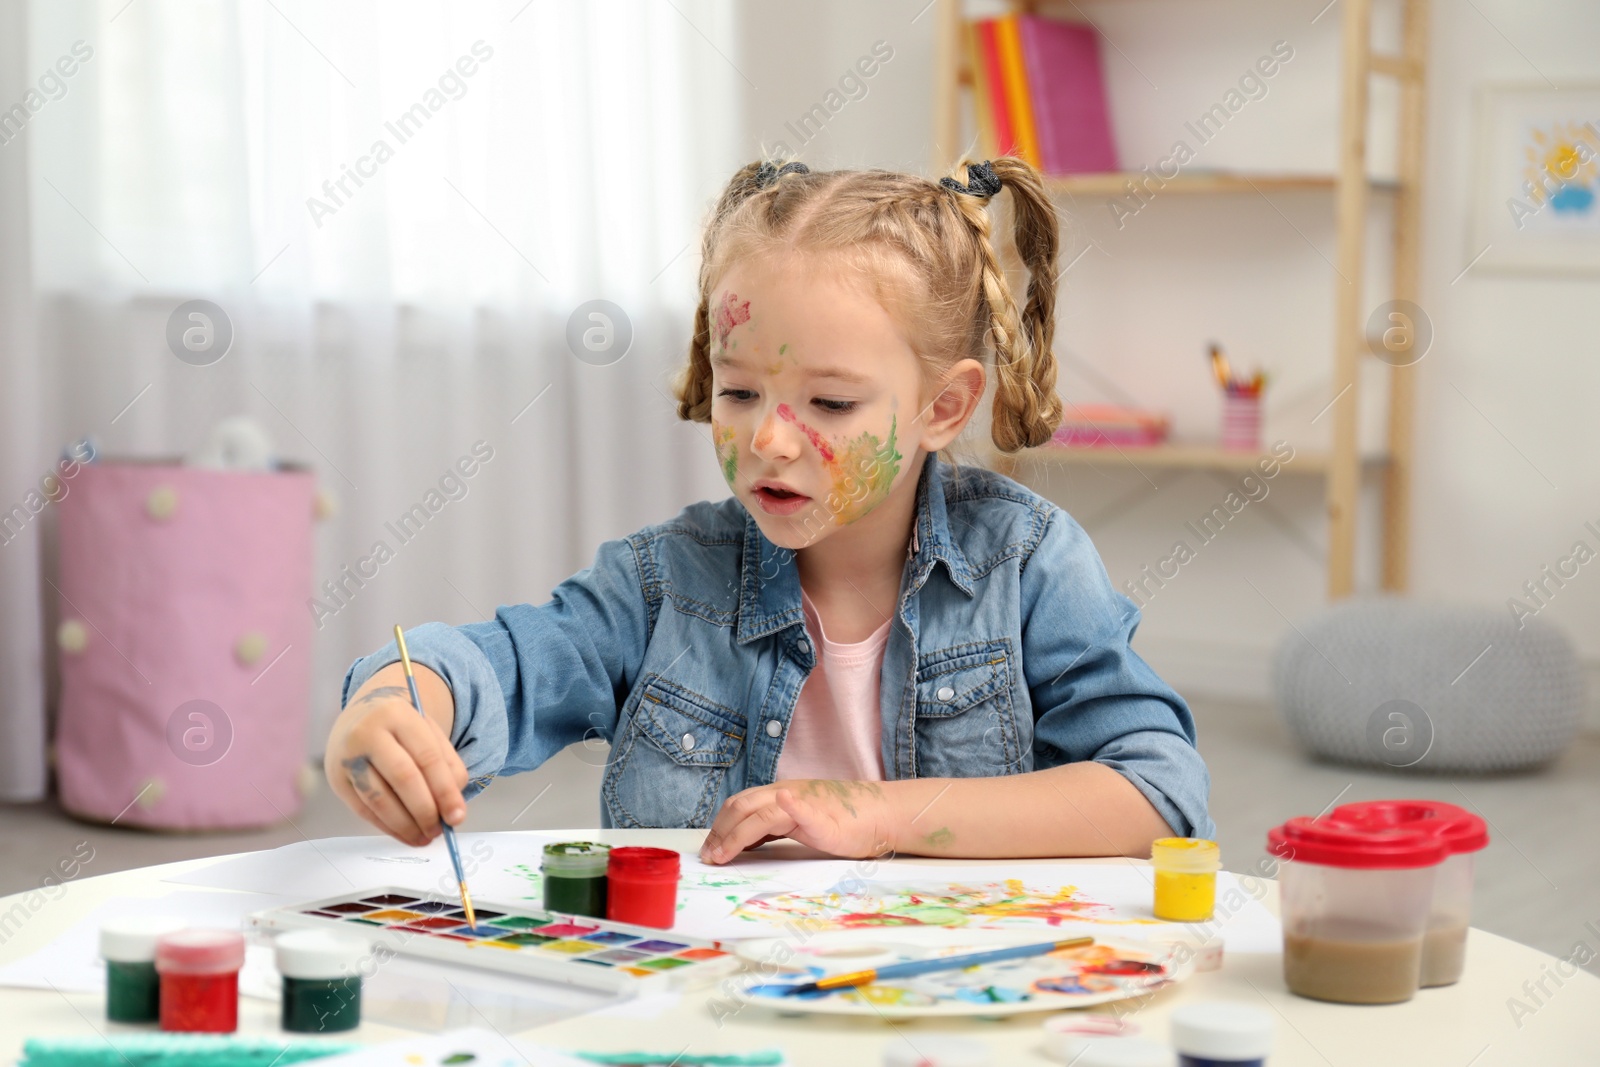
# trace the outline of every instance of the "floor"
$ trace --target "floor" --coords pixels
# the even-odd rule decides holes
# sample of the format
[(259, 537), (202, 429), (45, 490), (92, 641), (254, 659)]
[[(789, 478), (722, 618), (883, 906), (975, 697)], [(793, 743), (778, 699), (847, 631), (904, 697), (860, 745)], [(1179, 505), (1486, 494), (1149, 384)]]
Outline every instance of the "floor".
[[(1584, 734), (1555, 765), (1539, 775), (1484, 777), (1418, 776), (1311, 763), (1295, 752), (1274, 713), (1267, 706), (1191, 700), (1201, 729), (1201, 748), (1213, 775), (1212, 807), (1225, 866), (1241, 871), (1263, 858), (1266, 829), (1295, 814), (1318, 814), (1337, 802), (1407, 795), (1445, 800), (1474, 809), (1490, 823), (1492, 843), (1479, 858), (1473, 924), (1556, 955), (1568, 956), (1580, 941), (1587, 943), (1588, 969), (1600, 975), (1600, 857), (1592, 847), (1600, 817), (1600, 735)], [(82, 874), (95, 875), (173, 860), (268, 848), (302, 839), (371, 832), (323, 786), (291, 824), (248, 834), (157, 834), (77, 823), (50, 804), (0, 806), (0, 895), (37, 887), (59, 860), (91, 854)], [(606, 751), (574, 747), (534, 772), (497, 784), (471, 803), (471, 829), (581, 828), (598, 824), (598, 782)]]

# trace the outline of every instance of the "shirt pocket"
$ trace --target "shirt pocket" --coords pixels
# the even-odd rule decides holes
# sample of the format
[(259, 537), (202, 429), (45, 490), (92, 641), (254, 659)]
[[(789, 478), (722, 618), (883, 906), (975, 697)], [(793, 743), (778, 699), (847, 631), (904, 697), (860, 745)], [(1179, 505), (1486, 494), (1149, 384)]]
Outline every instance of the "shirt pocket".
[(1017, 773), (1024, 769), (1023, 744), (1013, 711), (1012, 691), (1013, 657), (1009, 640), (966, 643), (920, 654), (917, 669), (913, 765), (916, 777), (978, 777)]
[(725, 776), (744, 750), (745, 725), (735, 711), (654, 673), (646, 677), (632, 715), (613, 750), (601, 790), (616, 825), (627, 827), (707, 827), (714, 816)]

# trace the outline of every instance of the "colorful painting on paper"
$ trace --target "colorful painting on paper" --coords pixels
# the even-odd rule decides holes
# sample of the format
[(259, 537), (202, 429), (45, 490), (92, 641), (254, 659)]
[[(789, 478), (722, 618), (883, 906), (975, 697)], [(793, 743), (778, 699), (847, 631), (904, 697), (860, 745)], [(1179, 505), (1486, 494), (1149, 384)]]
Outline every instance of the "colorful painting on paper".
[(1478, 167), (1471, 244), (1459, 269), (1460, 273), (1499, 269), (1600, 272), (1600, 120), (1600, 86), (1486, 85), (1480, 88)]
[(1155, 919), (1121, 918), (1111, 906), (1087, 898), (1074, 886), (1031, 887), (1019, 878), (984, 882), (929, 882), (847, 881), (822, 894), (764, 893), (747, 898), (734, 911), (735, 918), (809, 932), (916, 926), (967, 928), (1023, 926), (1060, 926), (1067, 923), (1137, 924), (1155, 925)]
[(1593, 123), (1557, 122), (1529, 123), (1524, 131), (1522, 145), (1524, 190), (1532, 206), (1521, 221), (1550, 228), (1591, 230), (1600, 224), (1600, 135)]

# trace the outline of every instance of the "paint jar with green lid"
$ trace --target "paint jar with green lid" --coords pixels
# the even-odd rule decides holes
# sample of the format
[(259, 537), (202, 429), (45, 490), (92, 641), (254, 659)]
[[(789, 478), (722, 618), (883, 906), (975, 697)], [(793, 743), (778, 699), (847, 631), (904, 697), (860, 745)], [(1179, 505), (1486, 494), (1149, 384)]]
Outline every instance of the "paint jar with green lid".
[(178, 917), (127, 916), (108, 920), (100, 928), (100, 953), (106, 962), (107, 982), (106, 1014), (109, 1021), (126, 1023), (157, 1022), (159, 1015), (159, 977), (155, 969), (156, 942), (160, 936), (183, 929), (187, 923)]
[(568, 914), (603, 918), (606, 914), (607, 875), (610, 846), (591, 842), (566, 842), (546, 845), (543, 851), (542, 867), (545, 910)]
[(274, 943), (276, 965), (283, 979), (281, 1005), (281, 1026), (285, 1031), (304, 1033), (340, 1032), (355, 1029), (360, 1023), (362, 981), (358, 966), (368, 947), (364, 941), (316, 930), (298, 930), (279, 934)]

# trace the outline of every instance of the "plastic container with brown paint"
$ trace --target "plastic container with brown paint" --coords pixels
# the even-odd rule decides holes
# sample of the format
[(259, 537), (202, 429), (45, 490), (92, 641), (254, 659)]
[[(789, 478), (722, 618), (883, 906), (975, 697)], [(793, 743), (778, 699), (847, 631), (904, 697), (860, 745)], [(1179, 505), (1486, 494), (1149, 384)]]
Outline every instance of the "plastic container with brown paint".
[(1485, 820), (1456, 805), (1432, 800), (1381, 800), (1342, 805), (1328, 813), (1327, 821), (1368, 829), (1408, 828), (1430, 832), (1441, 839), (1450, 853), (1437, 870), (1428, 927), (1424, 937), (1420, 985), (1424, 988), (1449, 985), (1459, 980), (1463, 970), (1473, 891), (1475, 854), (1490, 843)]
[(1280, 908), (1284, 934), (1284, 977), (1291, 992), (1314, 999), (1357, 1004), (1395, 1003), (1411, 999), (1419, 987), (1436, 875), (1449, 850), (1433, 832), (1403, 828), (1369, 830), (1298, 816), (1268, 832), (1268, 850), (1283, 861), (1279, 872)]

